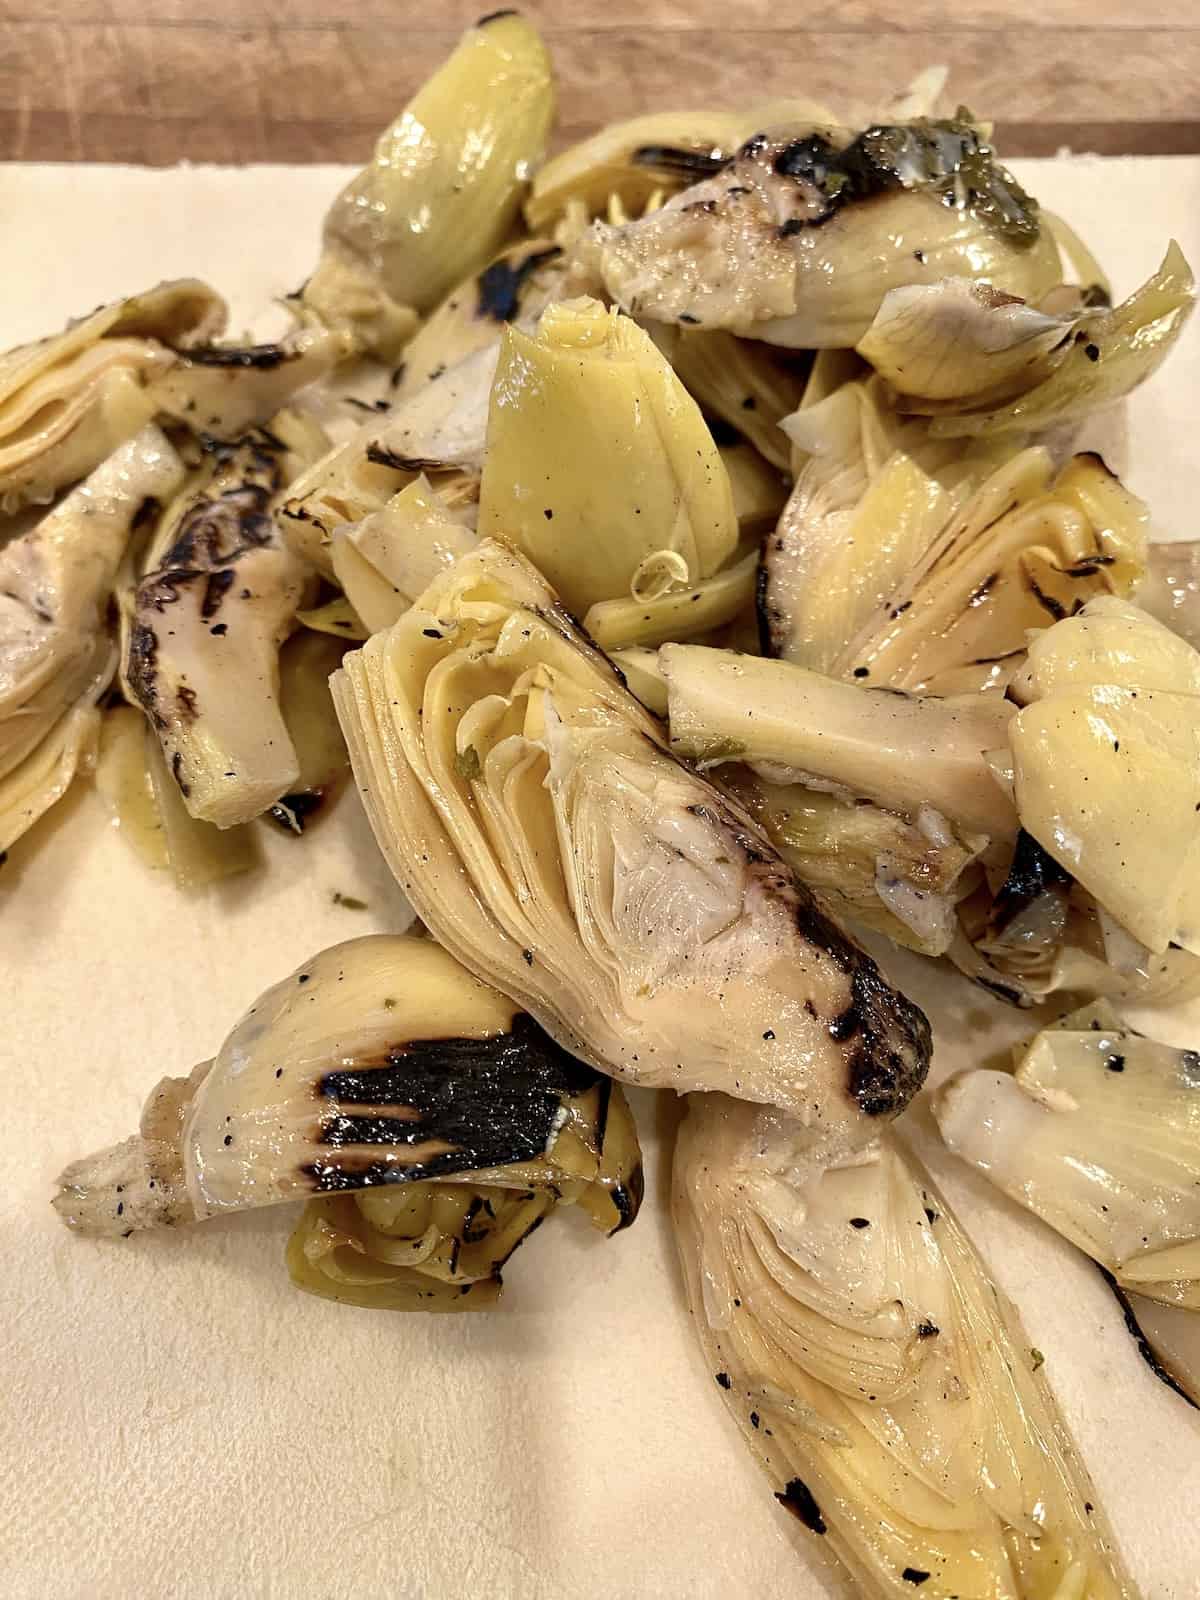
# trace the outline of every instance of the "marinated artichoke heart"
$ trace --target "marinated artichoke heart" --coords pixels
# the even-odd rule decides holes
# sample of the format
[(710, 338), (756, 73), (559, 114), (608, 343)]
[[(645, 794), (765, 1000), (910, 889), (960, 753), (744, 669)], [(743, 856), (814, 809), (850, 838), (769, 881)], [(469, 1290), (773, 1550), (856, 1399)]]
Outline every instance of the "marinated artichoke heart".
[(535, 335), (506, 328), (492, 392), (480, 500), (479, 532), (505, 538), (534, 561), (573, 612), (652, 589), (664, 565), (690, 585), (712, 576), (735, 550), (738, 528), (729, 479), (702, 414), (647, 333), (628, 318), (587, 298), (554, 304), (544, 312)]
[(890, 989), (872, 962), (821, 915), (766, 840), (738, 807), (666, 751), (659, 727), (561, 608), (548, 584), (519, 555), (489, 540), (441, 578), (393, 628), (347, 656), (332, 685), (356, 776), (378, 843), (421, 918), (460, 960), (519, 1001), (569, 1050), (630, 1082), (678, 1089), (724, 1086), (737, 1095), (787, 1106), (832, 1145), (862, 1142), (875, 1118), (897, 1113), (920, 1084), (929, 1056), (924, 1016)]
[[(903, 383), (910, 408), (932, 414), (931, 433), (943, 437), (1041, 432), (1079, 419), (1123, 398), (1157, 370), (1174, 345), (1190, 315), (1196, 297), (1193, 274), (1177, 244), (1171, 243), (1156, 275), (1115, 308), (1087, 307), (1065, 321), (1058, 343), (1050, 344), (1051, 329), (1039, 329), (1031, 314), (995, 301), (966, 327), (958, 327), (955, 365), (996, 372), (997, 354), (987, 355), (987, 346), (995, 346), (1005, 370), (1016, 353), (1004, 343), (1020, 330), (1029, 333), (1034, 343), (1048, 347), (1030, 367), (1015, 397), (1003, 398), (991, 393), (934, 396)], [(891, 373), (898, 361), (916, 361), (911, 382), (927, 385), (923, 363), (945, 346), (947, 304), (931, 295), (922, 301), (908, 300), (897, 323), (886, 303), (864, 351)], [(1038, 296), (1014, 288), (1027, 301)]]
[(139, 1135), (66, 1168), (54, 1204), (66, 1224), (84, 1233), (117, 1235), (290, 1200), (448, 1178), (518, 1191), (559, 1184), (576, 1199), (587, 1183), (599, 1187), (585, 1202), (602, 1227), (621, 1227), (635, 1216), (643, 1185), (636, 1136), (620, 1091), (563, 1051), (512, 1003), (480, 982), (429, 939), (376, 934), (326, 950), (259, 997), (226, 1040), (214, 1061), (201, 1063), (187, 1079), (162, 1079), (146, 1103)]
[(478, 498), (478, 479), (485, 451), (489, 398), (499, 347), (495, 343), (470, 355), (395, 406), (388, 417), (376, 417), (302, 473), (275, 509), (281, 534), (294, 551), (332, 581), (337, 581), (331, 546), (336, 530), (382, 509), (395, 494), (426, 472), (437, 474), (439, 488), (454, 505), (469, 505)]
[(754, 134), (730, 164), (669, 200), (653, 214), (616, 228), (598, 222), (576, 249), (583, 268), (597, 272), (610, 296), (628, 312), (654, 320), (731, 331), (793, 348), (853, 347), (866, 334), (889, 290), (960, 274), (1023, 298), (1035, 300), (1060, 281), (1058, 250), (1037, 221), (1037, 206), (996, 161), (977, 127), (962, 116), (950, 122), (917, 121), (869, 128), (856, 136), (835, 129), (795, 126)]
[(334, 573), (369, 634), (391, 626), (441, 572), (478, 543), (474, 530), (476, 507), (451, 492), (442, 493), (422, 473), (378, 510), (335, 531), (331, 549)]
[(820, 1168), (805, 1161), (801, 1132), (792, 1120), (714, 1095), (691, 1096), (674, 1157), (673, 1205), (677, 1240), (695, 1327), (710, 1371), (780, 1501), (847, 1569), (857, 1593), (872, 1600), (906, 1600), (915, 1591), (940, 1598), (1002, 1595), (1017, 1600), (1136, 1600), (1095, 1496), (1011, 1309), (926, 1175), (898, 1141), (887, 1137), (840, 1166)]
[(979, 694), (943, 699), (846, 684), (793, 665), (698, 645), (670, 644), (658, 656), (668, 685), (671, 740), (677, 754), (706, 766), (743, 760), (771, 781), (828, 788), (915, 817), (923, 806), (932, 808), (955, 827), (994, 838), (1015, 837), (1016, 817), (1011, 800), (992, 776), (984, 754), (1003, 745), (1015, 708), (999, 697)]
[(485, 348), (497, 348), (505, 325), (514, 322), (530, 326), (561, 290), (565, 269), (563, 250), (548, 239), (534, 237), (508, 246), (480, 271), (475, 271), (453, 288), (407, 343), (393, 386), (395, 401), (404, 402), (457, 363)]
[(393, 355), (416, 328), (416, 314), (427, 312), (458, 282), (486, 265), (512, 231), (528, 176), (541, 157), (553, 118), (554, 94), (549, 59), (536, 29), (514, 12), (500, 12), (466, 31), (454, 52), (378, 140), (372, 162), (343, 189), (326, 216), (322, 259), (304, 291), (304, 301), (328, 326), (349, 328), (362, 348), (383, 356)]
[(223, 302), (209, 287), (195, 280), (177, 280), (104, 307), (69, 326), (64, 332), (15, 348), (0, 357), (0, 513), (48, 500), (61, 488), (87, 475), (153, 417), (158, 407), (154, 383), (176, 364), (175, 348), (210, 339), (221, 333), (227, 312)]
[(949, 1147), (1002, 1190), (1102, 1264), (1124, 1289), (1172, 1305), (1200, 1310), (1200, 1055), (1157, 1043), (1125, 1027), (1107, 1002), (1099, 1000), (1060, 1020), (1014, 1051), (1015, 1072), (972, 1070), (955, 1075), (939, 1092), (934, 1106), (939, 1128)]
[(1026, 704), (1009, 726), (1016, 804), (1022, 825), (1135, 941), (1157, 956), (1173, 944), (1200, 955), (1200, 830), (1196, 776), (1200, 752), (1200, 654), (1131, 603), (1102, 596), (1034, 638), (1027, 663), (1012, 692)]
[(758, 127), (792, 121), (826, 121), (831, 116), (825, 108), (812, 102), (791, 100), (763, 104), (744, 111), (661, 111), (610, 124), (546, 162), (534, 176), (525, 206), (525, 217), (531, 232), (547, 231), (578, 208), (587, 216), (605, 215), (614, 204), (634, 216), (671, 194), (722, 169)]
[(117, 660), (106, 627), (110, 592), (134, 525), (147, 506), (170, 497), (181, 484), (185, 472), (177, 453), (152, 423), (113, 454), (32, 528), (0, 549), (0, 849), (5, 849), (63, 793), (74, 771), (98, 730), (94, 707), (109, 685)]
[(311, 586), (311, 569), (283, 542), (269, 508), (297, 462), (278, 433), (261, 430), (232, 445), (214, 444), (198, 486), (175, 507), (156, 540), (150, 569), (137, 585), (124, 669), (129, 691), (149, 717), (190, 816), (225, 828), (249, 821), (296, 787), (299, 764), (280, 708), (279, 651)]
[(1028, 633), (1073, 612), (1097, 593), (1127, 595), (1145, 570), (1147, 516), (1142, 502), (1125, 490), (1095, 454), (1075, 455), (1056, 474), (1048, 450), (1023, 449), (999, 464), (986, 452), (939, 457), (942, 447), (910, 436), (894, 449), (868, 389), (853, 385), (796, 418), (799, 436), (809, 444), (832, 443), (832, 451), (804, 461), (775, 535), (764, 548), (760, 594), (762, 624), (771, 653), (816, 670), (877, 685), (944, 694), (1002, 688), (1021, 664)]
[(989, 841), (986, 835), (958, 832), (930, 805), (919, 806), (912, 820), (876, 805), (795, 784), (773, 784), (750, 773), (729, 769), (722, 775), (800, 878), (812, 889), (822, 907), (839, 920), (855, 921), (929, 957), (946, 954), (959, 934), (955, 905), (975, 884), (980, 870), (974, 865)]

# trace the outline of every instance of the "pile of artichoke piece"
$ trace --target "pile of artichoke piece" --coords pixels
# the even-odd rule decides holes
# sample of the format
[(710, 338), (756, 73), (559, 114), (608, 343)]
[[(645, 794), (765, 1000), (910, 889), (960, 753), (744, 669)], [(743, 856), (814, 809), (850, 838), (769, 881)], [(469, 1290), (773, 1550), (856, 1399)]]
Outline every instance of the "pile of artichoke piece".
[[(916, 92), (856, 129), (809, 102), (644, 116), (542, 161), (554, 114), (550, 62), (534, 28), (506, 12), (472, 27), (328, 211), (321, 256), (277, 344), (223, 343), (224, 304), (205, 284), (172, 282), (106, 308), (0, 361), (0, 850), (8, 851), (79, 777), (89, 776), (140, 859), (188, 892), (253, 863), (262, 818), (321, 848), (316, 820), (348, 775), (420, 924), (322, 951), (257, 1000), (213, 1060), (152, 1090), (137, 1135), (65, 1171), (55, 1206), (79, 1233), (116, 1236), (300, 1198), (306, 1203), (286, 1258), (299, 1287), (359, 1307), (461, 1311), (494, 1304), (509, 1255), (554, 1210), (574, 1203), (608, 1234), (634, 1223), (644, 1190), (626, 1084), (687, 1097), (674, 1157), (673, 1216), (694, 1322), (711, 1374), (780, 1501), (870, 1597), (1111, 1600), (1136, 1594), (1028, 1340), (897, 1124), (930, 1067), (930, 1025), (879, 966), (900, 945), (1017, 1007), (1055, 1006), (1008, 1072), (968, 1071), (939, 1089), (933, 1111), (950, 1147), (1105, 1267), (1161, 1370), (1186, 1396), (1200, 1392), (1200, 1057), (1135, 1035), (1115, 1006), (1200, 994), (1200, 629), (1193, 550), (1150, 543), (1146, 510), (1085, 441), (1168, 354), (1192, 307), (1193, 277), (1174, 244), (1145, 286), (1116, 306), (1087, 248), (1019, 187), (968, 110), (939, 118)], [(378, 375), (352, 427), (333, 398), (346, 373)]]

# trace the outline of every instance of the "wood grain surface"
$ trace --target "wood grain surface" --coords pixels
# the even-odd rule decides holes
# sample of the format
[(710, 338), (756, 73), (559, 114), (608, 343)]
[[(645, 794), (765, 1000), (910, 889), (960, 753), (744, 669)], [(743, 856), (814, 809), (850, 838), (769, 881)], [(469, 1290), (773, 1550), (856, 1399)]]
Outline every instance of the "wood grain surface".
[[(949, 94), (996, 120), (1000, 145), (1008, 154), (1049, 154), (1061, 146), (1111, 153), (1200, 152), (1200, 0), (859, 0), (799, 5), (766, 0), (529, 0), (524, 9), (544, 27), (560, 78), (559, 142), (610, 119), (665, 106), (744, 103), (766, 95), (809, 94), (839, 107), (875, 104), (932, 61), (951, 68)], [(375, 136), (476, 15), (482, 0), (156, 0), (0, 0), (0, 159), (149, 162), (361, 161)]]

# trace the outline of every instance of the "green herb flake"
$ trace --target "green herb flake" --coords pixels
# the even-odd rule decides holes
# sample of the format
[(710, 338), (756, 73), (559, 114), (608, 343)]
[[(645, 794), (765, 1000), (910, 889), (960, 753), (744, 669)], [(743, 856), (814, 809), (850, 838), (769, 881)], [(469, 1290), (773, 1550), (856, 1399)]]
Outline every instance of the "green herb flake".
[(331, 897), (334, 905), (355, 911), (364, 911), (368, 909), (368, 903), (356, 897), (343, 894), (336, 890)]
[(1045, 1363), (1045, 1357), (1042, 1351), (1035, 1347), (1031, 1347), (1030, 1353), (1032, 1365), (1032, 1370), (1035, 1372), (1041, 1368)]
[(467, 781), (476, 780), (481, 774), (481, 763), (479, 755), (474, 746), (469, 746), (455, 756), (455, 770), (460, 777)]

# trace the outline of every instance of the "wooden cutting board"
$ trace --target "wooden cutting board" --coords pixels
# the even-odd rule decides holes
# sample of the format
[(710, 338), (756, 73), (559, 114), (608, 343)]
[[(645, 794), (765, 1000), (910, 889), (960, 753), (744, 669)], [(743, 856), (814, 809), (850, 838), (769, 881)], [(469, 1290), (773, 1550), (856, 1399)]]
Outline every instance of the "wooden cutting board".
[[(528, 0), (523, 9), (547, 31), (560, 82), (560, 139), (570, 139), (604, 121), (657, 107), (743, 103), (765, 96), (807, 94), (841, 107), (876, 103), (932, 61), (951, 67), (950, 93), (998, 122), (1001, 146), (1008, 154), (1049, 154), (1063, 146), (1106, 153), (1200, 153), (1200, 7), (1195, 0), (843, 0), (832, 5), (789, 4), (784, 0)], [(147, 162), (360, 162), (377, 134), (487, 0), (209, 0), (202, 6), (183, 0), (64, 0), (40, 9), (34, 0), (0, 0), (0, 159)]]

